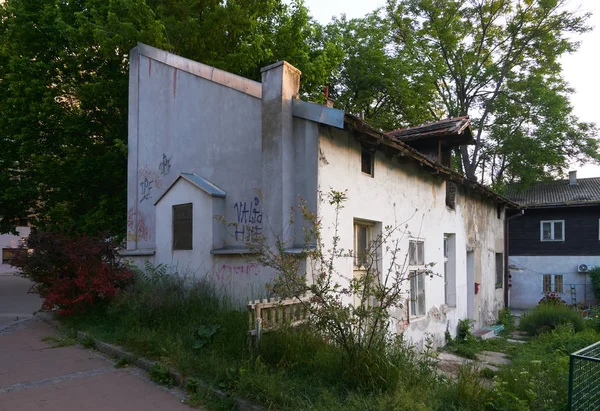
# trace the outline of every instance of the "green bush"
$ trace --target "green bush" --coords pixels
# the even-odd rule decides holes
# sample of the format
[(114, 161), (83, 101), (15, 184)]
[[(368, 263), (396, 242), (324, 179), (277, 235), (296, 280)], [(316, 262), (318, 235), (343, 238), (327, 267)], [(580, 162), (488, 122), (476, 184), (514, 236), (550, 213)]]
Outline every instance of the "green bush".
[(504, 327), (504, 333), (509, 333), (515, 330), (515, 319), (513, 314), (511, 313), (510, 308), (503, 308), (499, 311), (498, 318), (498, 324), (505, 326)]
[(571, 324), (575, 331), (581, 331), (585, 328), (585, 324), (580, 314), (577, 310), (563, 304), (543, 303), (538, 305), (532, 310), (526, 313), (521, 317), (519, 326), (521, 330), (526, 332), (531, 335), (537, 335), (554, 329), (563, 324)]
[(600, 301), (600, 267), (593, 267), (589, 272), (589, 274), (593, 289), (597, 299)]

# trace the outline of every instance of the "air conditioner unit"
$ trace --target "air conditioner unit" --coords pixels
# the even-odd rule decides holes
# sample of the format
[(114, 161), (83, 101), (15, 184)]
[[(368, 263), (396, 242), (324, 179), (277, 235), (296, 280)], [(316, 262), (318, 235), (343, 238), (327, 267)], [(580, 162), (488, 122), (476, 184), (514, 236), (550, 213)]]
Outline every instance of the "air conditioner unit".
[(591, 268), (591, 266), (587, 264), (578, 264), (577, 271), (580, 273), (587, 273)]

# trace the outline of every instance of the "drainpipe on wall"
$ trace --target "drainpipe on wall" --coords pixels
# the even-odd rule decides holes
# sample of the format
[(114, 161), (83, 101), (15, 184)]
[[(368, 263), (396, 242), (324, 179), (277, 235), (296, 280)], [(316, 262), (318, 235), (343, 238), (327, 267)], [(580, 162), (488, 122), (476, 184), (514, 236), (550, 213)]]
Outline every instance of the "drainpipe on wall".
[(509, 252), (509, 221), (516, 218), (524, 215), (526, 209), (521, 209), (519, 213), (509, 217), (505, 218), (504, 231), (505, 246), (504, 265), (504, 307), (507, 308), (509, 307), (509, 272), (508, 268)]

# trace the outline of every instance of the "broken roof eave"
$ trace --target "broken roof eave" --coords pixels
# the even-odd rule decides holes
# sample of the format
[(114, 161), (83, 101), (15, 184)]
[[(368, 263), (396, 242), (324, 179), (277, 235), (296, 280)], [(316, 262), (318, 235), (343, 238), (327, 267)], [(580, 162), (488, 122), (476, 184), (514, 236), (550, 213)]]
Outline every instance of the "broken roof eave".
[(442, 175), (449, 181), (457, 183), (474, 190), (496, 201), (504, 204), (512, 208), (520, 208), (518, 204), (486, 187), (479, 183), (468, 179), (459, 173), (438, 163), (431, 160), (405, 143), (388, 136), (382, 132), (372, 127), (362, 120), (350, 114), (346, 114), (344, 118), (345, 125), (350, 129), (369, 138), (362, 140), (359, 136), (355, 136), (364, 143), (377, 148), (385, 147), (397, 152), (402, 156), (408, 156), (412, 158), (423, 166), (430, 168), (436, 175)]

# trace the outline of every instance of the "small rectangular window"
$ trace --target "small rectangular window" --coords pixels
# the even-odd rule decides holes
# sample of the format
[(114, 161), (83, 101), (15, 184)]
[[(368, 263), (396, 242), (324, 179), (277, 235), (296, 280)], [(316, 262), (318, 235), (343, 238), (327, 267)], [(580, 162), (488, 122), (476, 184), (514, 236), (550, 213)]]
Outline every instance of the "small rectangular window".
[(190, 204), (174, 205), (173, 208), (173, 250), (193, 250), (193, 207), (191, 203)]
[(564, 231), (565, 227), (564, 220), (550, 220), (546, 221), (541, 221), (540, 226), (540, 235), (541, 241), (564, 241), (565, 236)]
[(563, 275), (559, 274), (551, 275), (553, 274), (543, 274), (543, 293), (547, 294), (548, 293), (564, 293), (564, 288)]
[(503, 288), (504, 278), (504, 262), (503, 253), (496, 253), (495, 257), (496, 267), (496, 279), (495, 288), (498, 289)]
[(563, 293), (563, 275), (554, 275), (554, 292), (557, 293)]
[(415, 266), (416, 265), (424, 265), (424, 241), (411, 240), (409, 243), (409, 265)]
[(374, 173), (373, 171), (374, 167), (374, 158), (373, 153), (367, 150), (363, 149), (362, 151), (361, 149), (361, 169), (362, 173), (367, 174), (373, 177)]
[(543, 293), (551, 293), (552, 291), (552, 276), (547, 274), (544, 274), (543, 277)]
[(409, 275), (411, 288), (410, 291), (411, 297), (410, 304), (411, 302), (410, 312), (411, 316), (420, 316), (425, 315), (425, 290), (424, 286), (425, 282), (425, 274), (422, 272), (414, 271), (410, 271)]

